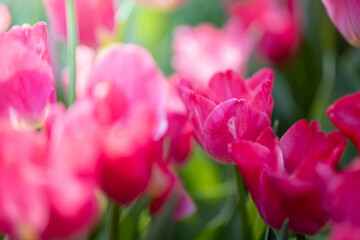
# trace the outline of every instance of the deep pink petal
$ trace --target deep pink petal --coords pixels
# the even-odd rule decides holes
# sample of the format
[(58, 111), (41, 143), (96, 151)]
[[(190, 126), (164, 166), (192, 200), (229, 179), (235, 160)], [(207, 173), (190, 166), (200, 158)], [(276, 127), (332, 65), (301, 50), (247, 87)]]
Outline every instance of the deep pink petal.
[(263, 130), (270, 125), (270, 120), (265, 113), (249, 108), (245, 100), (230, 99), (230, 100), (224, 102), (217, 106), (208, 117), (205, 123), (204, 128), (201, 133), (194, 132), (197, 134), (201, 134), (203, 139), (200, 143), (205, 150), (213, 157), (220, 162), (232, 162), (232, 160), (229, 156), (229, 144), (236, 142), (242, 139), (255, 141), (256, 139)]
[(327, 109), (327, 113), (331, 120), (334, 125), (338, 128), (355, 144), (360, 152), (360, 92), (357, 93), (350, 94), (338, 100), (332, 105)]

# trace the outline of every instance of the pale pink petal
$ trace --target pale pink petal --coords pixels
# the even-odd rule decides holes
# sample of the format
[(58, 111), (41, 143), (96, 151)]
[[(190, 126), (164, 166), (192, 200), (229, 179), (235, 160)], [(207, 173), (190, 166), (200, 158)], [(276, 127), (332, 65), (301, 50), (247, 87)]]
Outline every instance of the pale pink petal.
[(7, 6), (7, 5), (4, 4), (0, 4), (0, 33), (5, 32), (9, 27), (11, 23), (11, 15)]
[(359, 18), (360, 10), (360, 2), (357, 0), (321, 0), (325, 6), (330, 18), (346, 40), (351, 44), (358, 47), (360, 46), (360, 22)]
[(232, 70), (238, 73), (245, 73), (247, 61), (251, 50), (247, 38), (245, 38), (240, 42), (235, 38), (223, 31), (210, 24), (201, 24), (192, 28), (188, 26), (181, 26), (176, 29), (174, 33), (174, 44), (173, 42), (174, 55), (172, 63), (173, 68), (183, 77), (191, 82), (194, 86), (205, 87), (212, 76), (219, 71), (223, 71)]

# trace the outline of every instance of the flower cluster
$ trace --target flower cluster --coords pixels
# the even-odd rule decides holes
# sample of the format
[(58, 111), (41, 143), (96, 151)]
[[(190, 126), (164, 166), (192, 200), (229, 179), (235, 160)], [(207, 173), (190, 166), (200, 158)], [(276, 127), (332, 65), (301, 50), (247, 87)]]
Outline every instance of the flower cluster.
[[(116, 42), (117, 24), (115, 14), (117, 6), (114, 0), (43, 0), (53, 33), (64, 41), (72, 36), (67, 26), (66, 4), (74, 4), (79, 45), (76, 50), (75, 74), (71, 68), (63, 68), (58, 84), (52, 63), (54, 57), (48, 42), (46, 23), (15, 25), (8, 30), (11, 20), (10, 12), (4, 4), (0, 5), (0, 232), (12, 239), (65, 239), (88, 238), (105, 214), (107, 203), (125, 208), (146, 199), (148, 204), (147, 213), (156, 218), (164, 209), (169, 211), (172, 220), (181, 220), (193, 214), (197, 208), (178, 172), (187, 162), (192, 152), (194, 138), (200, 147), (218, 163), (235, 166), (246, 184), (246, 188), (263, 220), (274, 229), (279, 229), (288, 220), (288, 228), (296, 234), (315, 235), (330, 221), (330, 238), (334, 240), (360, 239), (360, 220), (359, 216), (360, 158), (356, 157), (343, 171), (337, 171), (349, 137), (360, 154), (360, 91), (340, 98), (328, 108), (326, 112), (334, 126), (340, 130), (324, 134), (318, 121), (298, 120), (279, 138), (271, 123), (274, 106), (275, 71), (270, 68), (262, 68), (249, 77), (245, 77), (252, 54), (257, 53), (275, 66), (290, 60), (299, 49), (302, 35), (301, 4), (294, 0), (228, 0), (223, 3), (228, 18), (221, 29), (207, 22), (193, 27), (182, 25), (174, 30), (172, 65), (174, 72), (169, 78), (165, 76), (148, 50), (138, 45), (118, 42), (104, 46), (105, 37)], [(359, 45), (360, 2), (355, 0), (341, 1), (322, 0), (330, 17), (346, 39), (354, 46)], [(179, 7), (187, 1), (138, 1), (137, 3), (165, 11)], [(76, 101), (66, 108), (56, 95), (69, 94), (70, 83), (76, 86)], [(57, 91), (61, 85), (64, 91)]]

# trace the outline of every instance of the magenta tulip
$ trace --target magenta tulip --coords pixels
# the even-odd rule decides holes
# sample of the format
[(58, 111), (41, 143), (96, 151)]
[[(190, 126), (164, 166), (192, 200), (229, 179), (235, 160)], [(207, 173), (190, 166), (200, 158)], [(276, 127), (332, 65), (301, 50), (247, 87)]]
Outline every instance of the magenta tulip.
[(179, 81), (178, 86), (182, 99), (189, 113), (189, 117), (192, 124), (195, 137), (198, 142), (208, 154), (218, 161), (224, 163), (231, 163), (232, 160), (229, 154), (229, 144), (244, 139), (255, 141), (258, 136), (264, 129), (270, 125), (270, 117), (273, 106), (273, 100), (271, 94), (273, 82), (273, 75), (272, 71), (268, 69), (264, 69), (255, 74), (249, 80), (244, 80), (235, 73), (231, 71), (216, 74), (210, 81), (207, 89), (200, 89), (192, 88), (190, 84), (184, 80)]
[(248, 31), (251, 34), (255, 34), (258, 39), (258, 46), (259, 52), (262, 56), (275, 63), (283, 63), (296, 53), (299, 48), (299, 46), (301, 35), (301, 6), (299, 2), (294, 0), (287, 0), (283, 1), (277, 0), (256, 0), (240, 1), (230, 0), (230, 4), (228, 4), (228, 9), (231, 15), (239, 22), (238, 26), (244, 31)]
[(347, 95), (348, 96), (343, 97), (338, 100), (332, 105), (327, 109), (327, 113), (331, 120), (333, 124), (345, 134), (356, 146), (360, 153), (360, 92), (356, 93)]
[(129, 203), (145, 191), (151, 176), (153, 162), (162, 158), (162, 147), (161, 140), (166, 130), (167, 125), (165, 107), (165, 100), (168, 85), (166, 79), (159, 70), (150, 54), (144, 49), (135, 45), (123, 45), (117, 44), (106, 50), (95, 63), (89, 75), (87, 98), (93, 103), (93, 116), (103, 130), (101, 155), (96, 168), (96, 178), (102, 190), (111, 198), (120, 204)]
[(324, 168), (320, 168), (319, 171), (323, 176), (328, 191), (327, 196), (327, 204), (330, 211), (331, 219), (331, 230), (330, 239), (335, 240), (356, 240), (360, 235), (360, 223), (358, 202), (360, 201), (360, 195), (358, 191), (356, 191), (360, 186), (360, 159), (356, 158), (345, 170), (338, 172)]
[(295, 232), (310, 235), (316, 234), (330, 218), (329, 212), (325, 205), (326, 201), (326, 191), (322, 183), (322, 179), (317, 172), (317, 166), (322, 165), (335, 170), (346, 144), (345, 136), (338, 132), (333, 132), (327, 135), (320, 131), (320, 125), (316, 122), (307, 123), (306, 120), (300, 120), (289, 129), (279, 141), (270, 127), (263, 131), (255, 142), (243, 140), (231, 145), (231, 154), (241, 173), (260, 214), (267, 223), (276, 229), (280, 228), (285, 219), (289, 219), (289, 228)]

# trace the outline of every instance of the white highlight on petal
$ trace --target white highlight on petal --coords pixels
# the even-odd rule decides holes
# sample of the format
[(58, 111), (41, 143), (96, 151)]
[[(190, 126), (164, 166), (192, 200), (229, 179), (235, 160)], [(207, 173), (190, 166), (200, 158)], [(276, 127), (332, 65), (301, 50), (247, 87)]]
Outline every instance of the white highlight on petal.
[(227, 124), (228, 130), (232, 135), (234, 139), (234, 140), (238, 140), (238, 138), (236, 130), (236, 117), (234, 116), (230, 118)]
[(97, 84), (94, 90), (94, 96), (99, 99), (102, 99), (106, 97), (109, 91), (110, 87), (108, 82), (102, 82)]

